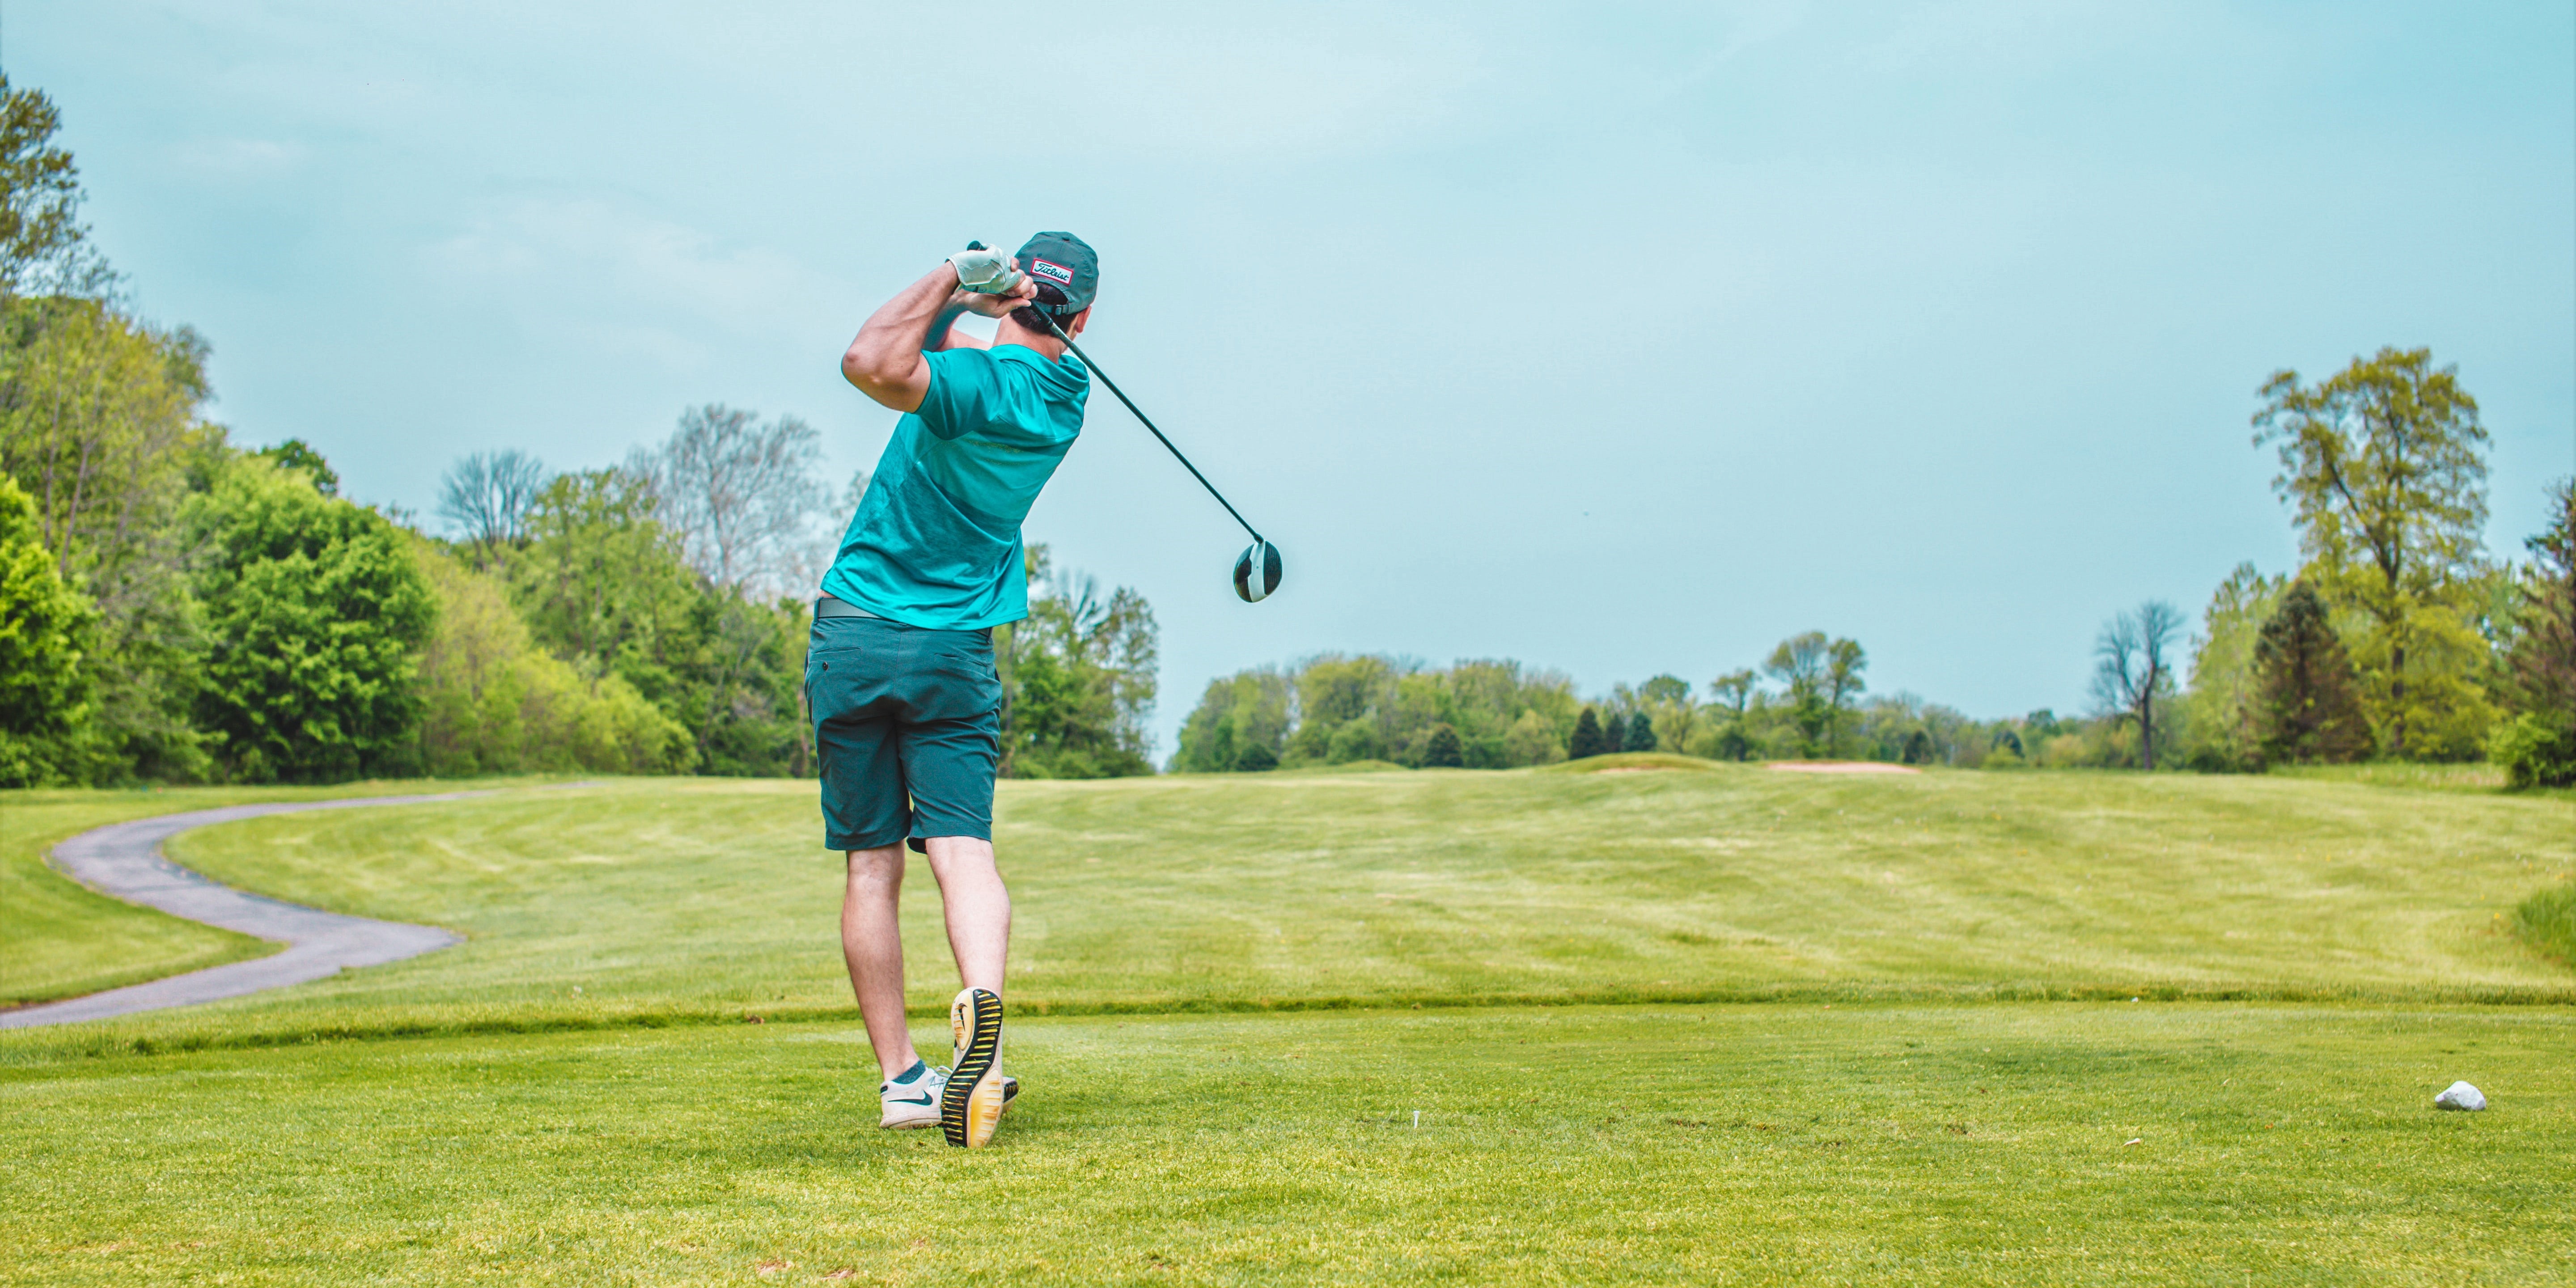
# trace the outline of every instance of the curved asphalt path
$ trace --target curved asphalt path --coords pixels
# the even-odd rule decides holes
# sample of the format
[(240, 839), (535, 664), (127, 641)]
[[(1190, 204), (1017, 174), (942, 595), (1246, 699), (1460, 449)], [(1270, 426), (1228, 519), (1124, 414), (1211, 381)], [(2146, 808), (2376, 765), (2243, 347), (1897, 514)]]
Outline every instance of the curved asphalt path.
[(444, 929), (337, 914), (236, 890), (172, 863), (159, 852), (162, 843), (178, 833), (202, 826), (278, 814), (451, 800), (495, 794), (487, 790), (308, 802), (253, 804), (180, 813), (100, 827), (61, 843), (51, 854), (57, 868), (94, 890), (183, 918), (290, 945), (284, 952), (71, 999), (0, 1011), (0, 1029), (69, 1023), (207, 1002), (324, 978), (346, 968), (394, 962), (462, 942), (462, 937)]

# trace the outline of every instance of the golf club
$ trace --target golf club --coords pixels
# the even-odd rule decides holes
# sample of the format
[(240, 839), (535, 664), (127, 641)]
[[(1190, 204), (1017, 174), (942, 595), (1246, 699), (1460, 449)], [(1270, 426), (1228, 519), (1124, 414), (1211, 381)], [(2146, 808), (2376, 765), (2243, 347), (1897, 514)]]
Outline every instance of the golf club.
[[(1039, 310), (1038, 315), (1067, 347), (1175, 457), (1253, 538), (1253, 544), (1238, 557), (1231, 574), (1237, 596), (1250, 604), (1262, 601), (1277, 589), (1283, 578), (1283, 564), (1279, 549), (1261, 536), (1169, 439), (1045, 311)], [(987, 249), (978, 241), (970, 243), (968, 250)]]

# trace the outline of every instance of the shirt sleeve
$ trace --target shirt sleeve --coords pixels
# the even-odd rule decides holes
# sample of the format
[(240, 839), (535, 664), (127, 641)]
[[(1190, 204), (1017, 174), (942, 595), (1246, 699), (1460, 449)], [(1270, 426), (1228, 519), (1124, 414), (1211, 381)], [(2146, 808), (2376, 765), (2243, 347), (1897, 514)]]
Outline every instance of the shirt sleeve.
[(927, 431), (942, 441), (953, 440), (986, 427), (993, 420), (1000, 390), (995, 358), (986, 350), (971, 347), (927, 352), (922, 355), (929, 364), (930, 382), (917, 413)]

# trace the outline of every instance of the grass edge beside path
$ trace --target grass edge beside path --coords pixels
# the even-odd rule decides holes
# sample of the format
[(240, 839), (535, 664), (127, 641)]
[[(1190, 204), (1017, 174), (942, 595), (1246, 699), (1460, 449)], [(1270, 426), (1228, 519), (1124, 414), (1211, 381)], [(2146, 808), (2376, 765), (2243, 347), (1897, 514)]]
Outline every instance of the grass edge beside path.
[(49, 858), (54, 847), (84, 832), (119, 823), (232, 805), (432, 794), (460, 790), (498, 790), (559, 784), (552, 778), (367, 780), (324, 786), (204, 787), (129, 789), (16, 789), (0, 791), (0, 1011), (62, 1000), (273, 954), (283, 945), (193, 922), (93, 890), (56, 869)]

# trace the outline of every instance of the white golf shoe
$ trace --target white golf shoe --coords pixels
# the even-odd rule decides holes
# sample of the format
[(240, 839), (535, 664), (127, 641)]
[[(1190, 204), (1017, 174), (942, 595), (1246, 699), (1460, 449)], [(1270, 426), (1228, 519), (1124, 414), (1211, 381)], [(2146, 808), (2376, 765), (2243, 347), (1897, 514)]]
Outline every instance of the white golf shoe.
[[(881, 1129), (918, 1129), (939, 1125), (941, 1096), (950, 1073), (948, 1068), (917, 1064), (918, 1073), (907, 1073), (911, 1081), (902, 1083), (891, 1080), (881, 1083)], [(1015, 1076), (1003, 1075), (1001, 1080), (999, 1113), (1006, 1112), (1019, 1093), (1019, 1082)]]
[(880, 1084), (881, 1129), (916, 1129), (936, 1126), (940, 1124), (942, 1095), (950, 1071), (918, 1061), (905, 1073)]

